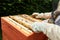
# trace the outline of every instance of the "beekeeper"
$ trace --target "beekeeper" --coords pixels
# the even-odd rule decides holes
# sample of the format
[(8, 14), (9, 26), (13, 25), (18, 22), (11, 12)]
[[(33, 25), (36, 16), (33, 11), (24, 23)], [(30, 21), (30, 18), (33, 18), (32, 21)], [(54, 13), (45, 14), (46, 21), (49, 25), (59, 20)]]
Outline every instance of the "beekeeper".
[(49, 39), (50, 40), (60, 40), (60, 0), (58, 4), (59, 5), (57, 9), (58, 10), (55, 10), (54, 14), (55, 22), (54, 20), (55, 24), (45, 22), (41, 21), (43, 22), (35, 22), (30, 26), (32, 26), (32, 30), (36, 33), (42, 32), (47, 35), (47, 36)]

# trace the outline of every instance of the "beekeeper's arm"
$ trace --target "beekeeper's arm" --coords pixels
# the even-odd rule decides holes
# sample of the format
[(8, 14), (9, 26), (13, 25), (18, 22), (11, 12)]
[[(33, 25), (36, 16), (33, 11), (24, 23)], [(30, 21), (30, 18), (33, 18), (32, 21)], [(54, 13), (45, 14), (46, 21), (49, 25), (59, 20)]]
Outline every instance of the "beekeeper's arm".
[(41, 13), (36, 13), (36, 12), (32, 14), (32, 17), (37, 18), (43, 18), (47, 19), (51, 17), (51, 12)]
[(48, 38), (52, 40), (60, 40), (60, 26), (53, 24), (41, 22), (36, 22), (32, 24), (32, 27), (33, 31), (37, 33), (42, 32), (47, 35)]

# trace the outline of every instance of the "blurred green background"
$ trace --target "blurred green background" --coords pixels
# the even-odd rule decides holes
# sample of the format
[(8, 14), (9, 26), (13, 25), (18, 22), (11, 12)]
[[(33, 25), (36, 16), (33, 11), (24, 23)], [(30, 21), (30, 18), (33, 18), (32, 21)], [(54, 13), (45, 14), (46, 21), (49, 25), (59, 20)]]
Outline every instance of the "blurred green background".
[[(34, 12), (50, 12), (52, 9), (52, 0), (0, 0), (0, 16), (10, 15), (21, 14), (32, 14)], [(2, 39), (2, 35), (1, 37), (2, 34), (0, 29), (0, 40)]]
[(52, 10), (52, 6), (51, 3), (52, 5), (52, 0), (1, 0), (0, 3), (0, 8), (1, 6), (0, 12), (1, 16), (4, 15), (8, 15), (21, 14), (26, 14), (24, 13), (28, 14), (32, 14), (34, 12), (48, 12)]

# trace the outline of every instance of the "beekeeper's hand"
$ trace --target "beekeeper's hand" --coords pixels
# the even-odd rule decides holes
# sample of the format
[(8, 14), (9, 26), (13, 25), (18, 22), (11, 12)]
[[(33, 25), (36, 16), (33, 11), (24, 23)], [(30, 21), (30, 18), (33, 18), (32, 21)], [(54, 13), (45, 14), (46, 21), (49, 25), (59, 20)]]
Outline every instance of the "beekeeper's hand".
[(44, 31), (45, 33), (45, 28), (47, 27), (46, 23), (42, 22), (35, 22), (30, 26), (32, 26), (32, 30), (37, 33)]
[(49, 19), (51, 16), (51, 12), (47, 12), (45, 13), (40, 13), (40, 14), (35, 17), (37, 18), (42, 18)]
[(39, 13), (35, 12), (34, 12), (32, 15), (32, 17), (37, 18), (35, 17), (39, 15)]
[(35, 33), (44, 32), (42, 33), (46, 34), (47, 37), (51, 40), (60, 40), (60, 26), (53, 24), (42, 22), (36, 22), (31, 25), (32, 27), (32, 29)]
[(40, 19), (39, 18), (49, 19), (51, 16), (51, 12), (46, 12), (48, 13), (34, 13), (33, 12), (32, 17)]

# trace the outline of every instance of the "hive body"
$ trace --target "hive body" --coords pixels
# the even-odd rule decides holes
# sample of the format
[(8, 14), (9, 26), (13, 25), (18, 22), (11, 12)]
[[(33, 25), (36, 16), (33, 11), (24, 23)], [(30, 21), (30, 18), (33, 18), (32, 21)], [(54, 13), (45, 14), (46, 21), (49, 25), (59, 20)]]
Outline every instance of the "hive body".
[[(8, 16), (8, 17), (3, 17), (1, 18), (1, 22), (2, 24), (1, 24), (2, 25), (2, 37), (3, 37), (3, 40), (48, 40), (48, 39), (45, 34), (43, 34), (41, 31), (40, 33), (35, 33), (29, 28), (31, 26), (28, 27), (29, 22), (31, 23), (33, 23), (34, 21), (39, 21), (39, 20), (37, 20), (29, 16), (30, 18), (32, 18), (30, 21), (28, 17), (23, 17), (22, 15), (20, 17), (22, 17), (24, 19), (21, 21), (22, 23), (19, 23), (15, 20), (12, 21), (10, 19), (13, 19), (13, 18)], [(22, 22), (24, 20), (26, 19), (26, 20), (29, 20), (29, 22), (28, 21), (25, 23), (25, 22)], [(14, 23), (16, 21), (16, 23)], [(22, 24), (22, 23), (24, 23)], [(18, 25), (18, 24), (20, 24)], [(24, 28), (24, 27), (26, 27)], [(18, 16), (18, 15), (17, 15)], [(26, 15), (25, 15), (26, 16)], [(32, 20), (33, 20), (33, 21)], [(14, 21), (14, 22), (13, 22)], [(27, 22), (28, 22), (28, 23)], [(17, 23), (17, 24), (16, 23)], [(20, 26), (19, 26), (20, 25)], [(27, 28), (27, 29), (26, 29)]]

